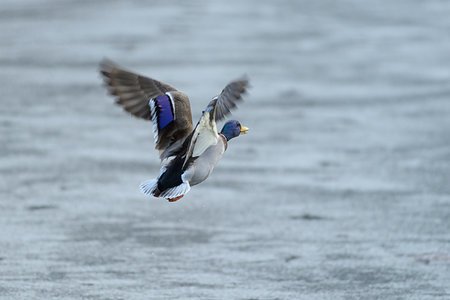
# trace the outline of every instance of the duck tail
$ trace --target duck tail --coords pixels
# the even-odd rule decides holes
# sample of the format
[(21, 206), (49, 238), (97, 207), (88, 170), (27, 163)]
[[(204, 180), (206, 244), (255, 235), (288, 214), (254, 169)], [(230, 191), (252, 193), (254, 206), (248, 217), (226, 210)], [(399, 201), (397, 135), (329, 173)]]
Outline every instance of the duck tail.
[(189, 182), (184, 182), (179, 185), (165, 190), (158, 196), (168, 199), (173, 199), (184, 195), (189, 192), (191, 187), (190, 186)]
[(173, 199), (184, 195), (190, 191), (190, 186), (189, 182), (184, 182), (179, 185), (165, 190), (160, 192), (158, 188), (158, 178), (145, 181), (140, 184), (140, 189), (142, 193), (149, 196), (160, 197), (168, 199)]
[(159, 197), (158, 182), (158, 178), (156, 178), (154, 179), (148, 180), (141, 183), (140, 185), (140, 189), (142, 193), (146, 195), (151, 196)]

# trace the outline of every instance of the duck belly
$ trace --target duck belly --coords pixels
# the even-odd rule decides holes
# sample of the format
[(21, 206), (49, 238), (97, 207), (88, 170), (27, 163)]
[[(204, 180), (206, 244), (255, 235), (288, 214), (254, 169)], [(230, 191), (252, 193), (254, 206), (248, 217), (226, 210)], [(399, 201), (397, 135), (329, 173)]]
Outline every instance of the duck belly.
[(211, 173), (217, 163), (222, 157), (225, 151), (225, 143), (221, 137), (217, 144), (209, 147), (195, 160), (193, 164), (188, 171), (191, 175), (188, 183), (192, 186), (200, 183), (207, 179)]

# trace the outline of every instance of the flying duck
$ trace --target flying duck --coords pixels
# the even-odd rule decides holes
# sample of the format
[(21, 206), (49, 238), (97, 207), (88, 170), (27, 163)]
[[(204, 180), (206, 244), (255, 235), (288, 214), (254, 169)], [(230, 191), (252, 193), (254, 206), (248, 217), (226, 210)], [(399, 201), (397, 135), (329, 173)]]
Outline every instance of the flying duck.
[(220, 133), (217, 131), (216, 122), (224, 119), (242, 98), (248, 85), (248, 80), (244, 78), (230, 82), (219, 95), (214, 97), (207, 106), (195, 127), (193, 125), (189, 99), (187, 95), (166, 83), (125, 70), (108, 60), (103, 60), (100, 64), (100, 71), (110, 94), (116, 97), (116, 104), (122, 106), (125, 111), (139, 118), (153, 121), (155, 147), (159, 152), (161, 167), (158, 177), (141, 183), (140, 188), (143, 194), (151, 196), (164, 198), (171, 202), (178, 200), (190, 191), (191, 187), (200, 183), (207, 179), (227, 148), (228, 141), (242, 134), (247, 133), (248, 129), (235, 120), (231, 120), (225, 123)]

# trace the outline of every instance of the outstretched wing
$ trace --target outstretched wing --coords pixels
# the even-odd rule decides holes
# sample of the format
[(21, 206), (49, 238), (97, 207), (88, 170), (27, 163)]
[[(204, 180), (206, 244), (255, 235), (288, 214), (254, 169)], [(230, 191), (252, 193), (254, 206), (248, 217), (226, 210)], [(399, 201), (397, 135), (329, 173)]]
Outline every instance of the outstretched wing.
[(211, 106), (213, 101), (216, 101), (214, 114), (215, 116), (215, 121), (219, 121), (223, 119), (232, 112), (230, 110), (236, 107), (236, 103), (242, 100), (242, 95), (245, 93), (248, 86), (248, 79), (245, 77), (238, 80), (236, 80), (230, 83), (222, 90), (221, 94), (216, 97), (212, 100), (208, 106)]
[(128, 112), (137, 117), (142, 118), (147, 120), (151, 120), (151, 114), (149, 104), (150, 99), (171, 91), (177, 91), (174, 87), (156, 80), (125, 70), (119, 67), (111, 61), (107, 60), (103, 60), (100, 65), (100, 71), (103, 76), (104, 80), (111, 95), (117, 96), (116, 103), (120, 105)]
[(186, 95), (175, 88), (165, 83), (131, 72), (121, 68), (114, 63), (108, 60), (103, 60), (100, 65), (100, 70), (110, 94), (117, 97), (116, 102), (118, 105), (122, 106), (124, 110), (137, 117), (144, 119), (153, 121), (155, 137), (156, 149), (160, 150), (161, 159), (165, 158), (164, 153), (168, 153), (167, 148), (173, 149), (182, 144), (184, 140), (193, 130), (192, 118), (189, 99)]
[(237, 80), (230, 83), (224, 88), (220, 95), (213, 98), (208, 105), (196, 126), (191, 138), (189, 146), (183, 166), (185, 166), (190, 158), (194, 158), (199, 156), (209, 147), (217, 144), (219, 137), (217, 129), (216, 122), (221, 120), (231, 113), (231, 109), (236, 108), (236, 103), (242, 99), (242, 95), (246, 92), (246, 88), (248, 85), (248, 79), (244, 78), (244, 79)]

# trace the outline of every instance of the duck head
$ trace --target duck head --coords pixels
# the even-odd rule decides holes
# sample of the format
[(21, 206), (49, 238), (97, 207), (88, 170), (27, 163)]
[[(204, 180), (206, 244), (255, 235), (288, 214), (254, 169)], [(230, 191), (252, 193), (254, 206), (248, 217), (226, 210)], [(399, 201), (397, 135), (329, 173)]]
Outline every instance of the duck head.
[(238, 121), (234, 120), (230, 120), (225, 123), (221, 131), (221, 134), (225, 136), (227, 140), (228, 141), (233, 138), (246, 133), (248, 132), (249, 128), (246, 127), (241, 125)]

